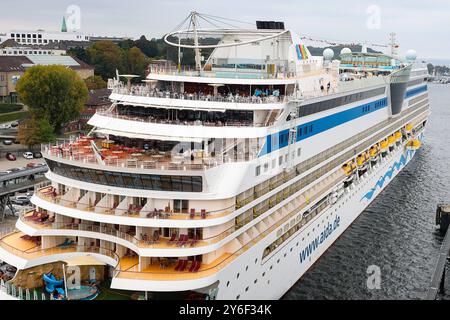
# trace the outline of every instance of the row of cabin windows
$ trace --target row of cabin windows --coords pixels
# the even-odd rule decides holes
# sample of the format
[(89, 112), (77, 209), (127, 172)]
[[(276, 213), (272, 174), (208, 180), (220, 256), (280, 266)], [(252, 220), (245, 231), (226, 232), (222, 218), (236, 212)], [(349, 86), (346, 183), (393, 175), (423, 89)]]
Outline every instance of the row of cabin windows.
[[(289, 158), (289, 154), (285, 154), (284, 156), (279, 156), (278, 160), (278, 164), (280, 167), (283, 163), (284, 162), (288, 162)], [(261, 165), (258, 165), (255, 169), (255, 176), (257, 176), (261, 175)], [(263, 164), (264, 172), (267, 172), (269, 168), (269, 162), (267, 162)], [(276, 159), (272, 159), (272, 168), (273, 170), (276, 166)], [(301, 148), (298, 148), (297, 151), (297, 157), (300, 157), (301, 155)], [(296, 158), (295, 157), (295, 152), (292, 152), (292, 159)]]
[(374, 89), (364, 92), (362, 92), (340, 97), (306, 105), (300, 106), (298, 108), (298, 116), (300, 117), (309, 115), (321, 112), (348, 104), (367, 99), (380, 95), (385, 93), (385, 87)]
[(136, 174), (99, 170), (78, 167), (61, 163), (46, 159), (49, 169), (56, 174), (73, 179), (86, 182), (91, 183), (115, 187), (163, 191), (196, 192), (203, 192), (203, 178), (200, 176), (186, 176), (164, 175)]

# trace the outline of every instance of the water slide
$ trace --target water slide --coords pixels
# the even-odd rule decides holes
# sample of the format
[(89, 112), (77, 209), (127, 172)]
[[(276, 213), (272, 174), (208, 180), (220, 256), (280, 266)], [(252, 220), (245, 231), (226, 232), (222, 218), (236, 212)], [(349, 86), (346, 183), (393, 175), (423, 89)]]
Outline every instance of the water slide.
[(56, 280), (55, 276), (54, 275), (50, 273), (51, 274), (44, 274), (43, 277), (44, 283), (45, 281), (46, 288), (45, 288), (48, 293), (51, 294), (56, 290), (59, 294), (64, 295), (65, 295), (65, 293), (64, 289), (60, 288), (56, 288), (58, 287), (62, 287), (64, 283), (64, 281), (62, 280)]

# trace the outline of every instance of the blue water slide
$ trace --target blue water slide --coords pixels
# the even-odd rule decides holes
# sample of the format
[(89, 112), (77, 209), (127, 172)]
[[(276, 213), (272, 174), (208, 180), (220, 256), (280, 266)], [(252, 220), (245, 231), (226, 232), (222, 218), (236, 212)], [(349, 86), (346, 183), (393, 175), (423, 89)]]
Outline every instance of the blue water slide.
[[(63, 280), (56, 280), (55, 276), (52, 274), (46, 275), (48, 274), (44, 274), (43, 277), (44, 283), (45, 281), (46, 288), (45, 288), (48, 293), (52, 293), (55, 291), (55, 287), (59, 287), (63, 286), (64, 282)], [(56, 288), (57, 292), (60, 294), (64, 295), (65, 293), (65, 291), (61, 288)]]

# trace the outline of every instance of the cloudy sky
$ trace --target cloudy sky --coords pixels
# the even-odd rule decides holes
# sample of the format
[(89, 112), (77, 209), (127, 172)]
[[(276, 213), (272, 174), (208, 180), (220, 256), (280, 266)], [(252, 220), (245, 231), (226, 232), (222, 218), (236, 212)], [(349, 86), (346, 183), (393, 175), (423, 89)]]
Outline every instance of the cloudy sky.
[(59, 30), (68, 5), (77, 5), (81, 10), (81, 30), (88, 35), (108, 35), (137, 37), (144, 33), (147, 37), (160, 37), (165, 33), (172, 30), (193, 10), (203, 13), (251, 22), (264, 19), (284, 21), (287, 27), (305, 36), (349, 42), (364, 41), (371, 43), (388, 43), (389, 32), (396, 32), (401, 53), (414, 47), (422, 58), (450, 59), (450, 0), (444, 0), (313, 0), (143, 0), (41, 0), (37, 1), (13, 0), (1, 0), (2, 8), (8, 11), (8, 15), (2, 14), (0, 21), (0, 32), (6, 32), (12, 29), (33, 29)]

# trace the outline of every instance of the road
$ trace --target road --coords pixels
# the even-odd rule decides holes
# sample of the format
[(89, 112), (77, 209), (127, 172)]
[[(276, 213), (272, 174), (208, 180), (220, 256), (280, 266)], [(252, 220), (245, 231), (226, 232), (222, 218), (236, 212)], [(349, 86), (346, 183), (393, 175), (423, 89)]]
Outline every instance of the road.
[(3, 172), (8, 170), (12, 168), (23, 167), (24, 167), (29, 163), (45, 163), (44, 159), (43, 158), (39, 159), (35, 159), (29, 160), (22, 157), (17, 157), (17, 161), (8, 161), (7, 159), (3, 158), (0, 159), (0, 172)]

